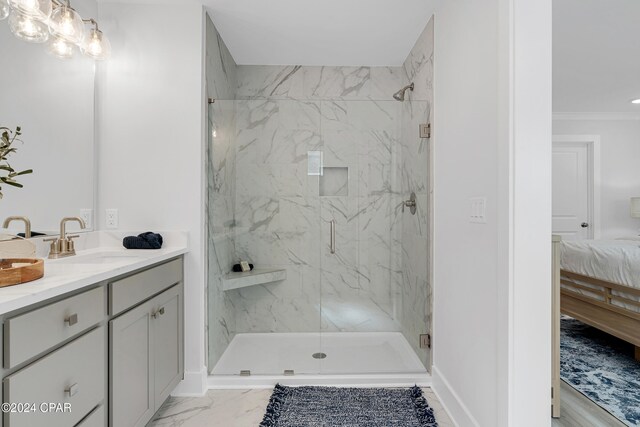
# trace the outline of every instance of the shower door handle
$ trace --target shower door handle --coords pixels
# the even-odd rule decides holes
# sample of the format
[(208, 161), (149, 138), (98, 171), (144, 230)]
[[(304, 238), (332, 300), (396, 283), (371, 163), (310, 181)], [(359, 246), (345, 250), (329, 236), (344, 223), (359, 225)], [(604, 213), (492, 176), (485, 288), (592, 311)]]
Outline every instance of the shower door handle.
[(331, 219), (330, 224), (330, 253), (335, 255), (336, 251), (336, 221)]

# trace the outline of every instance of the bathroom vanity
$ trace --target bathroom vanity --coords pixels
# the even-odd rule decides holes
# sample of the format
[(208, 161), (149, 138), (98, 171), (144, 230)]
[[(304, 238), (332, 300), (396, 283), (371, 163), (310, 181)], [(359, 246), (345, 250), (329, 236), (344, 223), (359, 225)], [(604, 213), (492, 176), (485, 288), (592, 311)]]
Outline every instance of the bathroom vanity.
[[(30, 426), (64, 427), (77, 426), (87, 427), (102, 426), (124, 427), (145, 425), (183, 377), (183, 255), (186, 251), (186, 244), (153, 251), (132, 251), (110, 246), (82, 250), (74, 257), (45, 262), (45, 278), (26, 284), (0, 289), (0, 317), (3, 326), (0, 330), (3, 359), (2, 427)], [(109, 240), (109, 236), (87, 236), (84, 240)]]

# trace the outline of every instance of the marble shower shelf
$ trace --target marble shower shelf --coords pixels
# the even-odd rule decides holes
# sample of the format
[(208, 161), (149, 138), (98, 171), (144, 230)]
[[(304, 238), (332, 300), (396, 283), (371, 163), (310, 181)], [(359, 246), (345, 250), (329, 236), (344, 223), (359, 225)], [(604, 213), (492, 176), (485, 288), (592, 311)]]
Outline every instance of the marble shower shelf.
[(254, 268), (254, 270), (247, 272), (236, 272), (228, 273), (223, 279), (223, 290), (231, 290), (251, 286), (265, 284), (283, 280), (286, 279), (286, 270), (282, 269)]

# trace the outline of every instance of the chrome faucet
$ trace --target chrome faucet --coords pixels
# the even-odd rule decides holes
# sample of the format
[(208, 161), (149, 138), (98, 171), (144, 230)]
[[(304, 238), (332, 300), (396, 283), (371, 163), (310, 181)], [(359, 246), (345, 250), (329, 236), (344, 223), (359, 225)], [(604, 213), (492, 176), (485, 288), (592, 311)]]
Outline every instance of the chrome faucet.
[(83, 219), (79, 217), (64, 217), (60, 223), (60, 235), (58, 238), (46, 239), (43, 240), (51, 242), (50, 252), (48, 258), (53, 259), (66, 257), (76, 255), (73, 239), (79, 237), (79, 235), (66, 236), (66, 223), (70, 221), (75, 221), (79, 223), (81, 229), (85, 229), (86, 225)]
[(3, 228), (8, 228), (9, 224), (13, 221), (20, 221), (24, 222), (25, 226), (25, 238), (30, 238), (31, 236), (31, 224), (30, 220), (26, 217), (22, 216), (10, 216), (5, 219), (3, 224)]

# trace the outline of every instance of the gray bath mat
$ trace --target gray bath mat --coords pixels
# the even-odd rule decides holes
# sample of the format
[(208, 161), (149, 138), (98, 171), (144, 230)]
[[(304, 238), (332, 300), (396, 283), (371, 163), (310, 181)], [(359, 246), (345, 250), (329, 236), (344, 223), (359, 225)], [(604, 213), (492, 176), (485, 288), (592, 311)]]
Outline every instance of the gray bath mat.
[(406, 389), (376, 388), (293, 387), (286, 387), (278, 384), (275, 387), (260, 427), (438, 427), (433, 411), (429, 406), (420, 388), (416, 386)]

